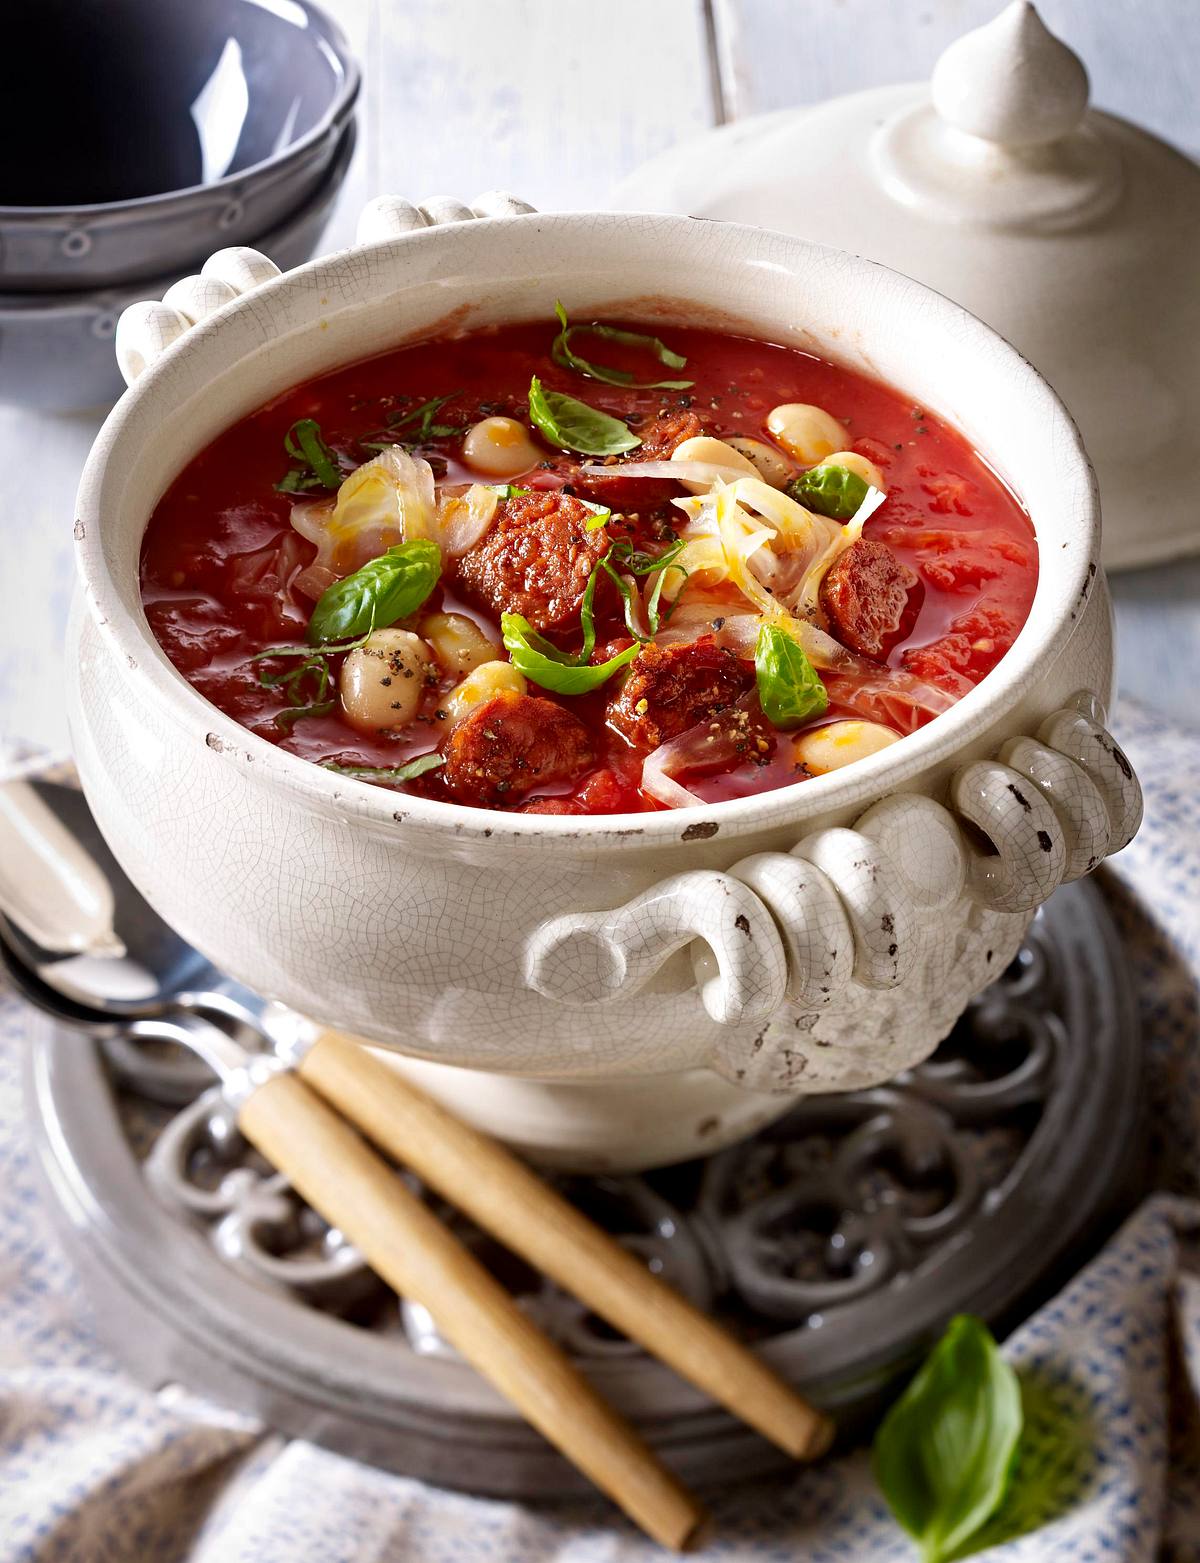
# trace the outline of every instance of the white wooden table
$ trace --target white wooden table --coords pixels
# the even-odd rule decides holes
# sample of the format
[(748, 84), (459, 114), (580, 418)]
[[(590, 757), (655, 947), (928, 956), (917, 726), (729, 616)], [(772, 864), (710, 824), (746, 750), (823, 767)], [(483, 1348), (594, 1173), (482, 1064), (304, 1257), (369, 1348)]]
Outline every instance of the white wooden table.
[[(578, 0), (325, 0), (345, 27), (367, 69), (360, 147), (325, 247), (347, 244), (361, 203), (375, 193), (471, 195), (487, 188), (507, 187), (543, 209), (601, 207), (614, 183), (647, 157), (718, 122), (892, 81), (925, 78), (943, 45), (996, 12), (1001, 0), (607, 0), (601, 8)], [(0, 734), (61, 750), (68, 743), (62, 708), (60, 647), (71, 585), (72, 500), (78, 473), (103, 413), (53, 417), (0, 407)], [(1200, 152), (1200, 115), (1193, 84), (1200, 58), (1200, 6), (1169, 0), (1041, 0), (1044, 18), (1084, 54), (1098, 105), (1138, 120), (1195, 154)], [(1115, 581), (1123, 689), (1200, 724), (1200, 565), (1199, 561), (1124, 576)]]

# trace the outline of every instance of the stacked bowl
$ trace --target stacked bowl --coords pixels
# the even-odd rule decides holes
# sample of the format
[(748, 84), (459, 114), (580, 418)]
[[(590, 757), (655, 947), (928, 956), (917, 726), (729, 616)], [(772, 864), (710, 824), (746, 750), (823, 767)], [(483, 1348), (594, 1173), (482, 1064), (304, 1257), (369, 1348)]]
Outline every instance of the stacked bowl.
[[(118, 317), (127, 303), (159, 293), (217, 248), (244, 244), (262, 250), (286, 270), (308, 258), (317, 246), (353, 153), (359, 72), (339, 28), (309, 0), (190, 0), (186, 6), (163, 6), (160, 0), (44, 0), (22, 12), (20, 54), (28, 63), (0, 99), (0, 134), (26, 156), (6, 162), (0, 184), (0, 401), (60, 411), (113, 401), (123, 388), (111, 344)], [(58, 87), (51, 113), (37, 61), (53, 60)]]

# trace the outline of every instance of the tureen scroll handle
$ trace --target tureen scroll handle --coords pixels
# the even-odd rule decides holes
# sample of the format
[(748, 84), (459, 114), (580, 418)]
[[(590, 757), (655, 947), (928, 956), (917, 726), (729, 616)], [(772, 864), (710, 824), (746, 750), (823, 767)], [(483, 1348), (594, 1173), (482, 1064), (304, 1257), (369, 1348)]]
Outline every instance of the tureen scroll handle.
[[(119, 319), (115, 340), (118, 365), (128, 386), (186, 332), (229, 303), (280, 275), (280, 268), (265, 255), (248, 247), (232, 247), (214, 253), (197, 274), (182, 278), (168, 289), (161, 300), (142, 300), (127, 306)], [(534, 207), (505, 191), (490, 191), (476, 197), (470, 204), (442, 195), (416, 204), (396, 196), (380, 196), (369, 202), (360, 215), (355, 238), (358, 245), (390, 240), (427, 227), (478, 219), (519, 216), (534, 212)]]
[(691, 943), (694, 975), (702, 1003), (713, 1020), (730, 1025), (762, 1022), (786, 999), (809, 1010), (823, 1009), (849, 982), (876, 989), (900, 987), (921, 957), (924, 914), (947, 909), (962, 898), (995, 912), (1029, 913), (1061, 884), (1082, 876), (1129, 842), (1141, 820), (1141, 789), (1125, 755), (1095, 715), (1090, 697), (1081, 694), (1073, 707), (1050, 714), (1034, 736), (1008, 739), (995, 759), (970, 762), (951, 779), (947, 806), (920, 794), (895, 794), (870, 807), (850, 828), (829, 828), (806, 835), (788, 852), (765, 852), (742, 859), (728, 870), (676, 874), (613, 911), (561, 915), (538, 925), (525, 944), (526, 983), (545, 996), (575, 1005), (595, 1005), (636, 992), (684, 944)]
[(753, 889), (727, 873), (695, 871), (672, 876), (613, 911), (566, 914), (542, 924), (529, 938), (524, 949), (524, 974), (528, 985), (544, 995), (568, 1003), (594, 1005), (639, 990), (675, 952), (698, 942), (710, 955), (710, 965), (698, 978), (705, 1009), (719, 1022), (765, 1021), (783, 1002), (788, 968), (781, 939), (770, 909)]

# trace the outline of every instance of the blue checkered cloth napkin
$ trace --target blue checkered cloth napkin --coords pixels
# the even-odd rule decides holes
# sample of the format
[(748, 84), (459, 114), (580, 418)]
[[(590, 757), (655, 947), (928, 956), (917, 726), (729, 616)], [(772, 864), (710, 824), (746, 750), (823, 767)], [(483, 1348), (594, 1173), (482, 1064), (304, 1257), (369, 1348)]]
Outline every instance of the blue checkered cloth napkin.
[[(21, 1114), (19, 1064), (28, 1018), (11, 994), (0, 991), (0, 1563), (451, 1563), (641, 1563), (661, 1554), (600, 1501), (538, 1509), (460, 1496), (382, 1473), (300, 1442), (288, 1442), (173, 1388), (154, 1395), (132, 1384), (96, 1342), (86, 1299), (50, 1235), (38, 1201)], [(1116, 725), (1145, 785), (1148, 817), (1138, 838), (1104, 877), (1134, 968), (1149, 1051), (1155, 1193), (1090, 1264), (1007, 1341), (1004, 1352), (1021, 1372), (1028, 1410), (1020, 1483), (980, 1554), (995, 1563), (1121, 1563), (1200, 1559), (1200, 1045), (1200, 739), (1126, 704)], [(716, 1537), (704, 1557), (834, 1563), (912, 1559), (915, 1554), (875, 1490), (865, 1450), (781, 1482), (745, 1487), (718, 1500)]]

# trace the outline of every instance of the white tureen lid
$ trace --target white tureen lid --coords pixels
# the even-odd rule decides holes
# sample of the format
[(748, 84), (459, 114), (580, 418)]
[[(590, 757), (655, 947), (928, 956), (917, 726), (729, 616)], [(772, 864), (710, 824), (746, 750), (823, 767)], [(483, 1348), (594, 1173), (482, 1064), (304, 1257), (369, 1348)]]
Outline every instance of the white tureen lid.
[(876, 259), (951, 296), (1005, 335), (1047, 376), (1076, 417), (1099, 476), (1105, 518), (1104, 557), (1110, 568), (1132, 567), (1200, 550), (1200, 502), (1193, 487), (1200, 394), (1200, 168), (1170, 146), (1123, 120), (1088, 107), (1088, 75), (1077, 56), (1047, 30), (1029, 0), (1014, 0), (992, 22), (954, 42), (940, 57), (930, 83), (872, 89), (818, 105), (741, 121), (674, 148), (637, 171), (616, 193), (619, 209), (681, 212), (784, 230)]

